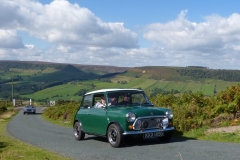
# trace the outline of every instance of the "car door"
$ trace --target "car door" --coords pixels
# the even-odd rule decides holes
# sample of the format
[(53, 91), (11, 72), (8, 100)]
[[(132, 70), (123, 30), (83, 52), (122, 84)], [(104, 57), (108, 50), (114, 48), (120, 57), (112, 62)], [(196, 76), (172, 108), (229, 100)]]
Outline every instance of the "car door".
[(100, 135), (104, 135), (106, 134), (106, 130), (108, 123), (106, 115), (107, 111), (106, 108), (91, 108), (89, 113), (90, 113), (91, 120), (90, 118), (91, 125), (90, 132)]
[(92, 125), (91, 127), (92, 123), (90, 123), (89, 118), (90, 120), (90, 115), (89, 113), (91, 108), (93, 107), (92, 102), (92, 95), (88, 95), (84, 96), (84, 97), (79, 110), (77, 113), (77, 118), (81, 121), (82, 125), (82, 128), (84, 132), (90, 132), (90, 131), (92, 127)]
[[(107, 113), (107, 109), (106, 107), (104, 108), (98, 108), (92, 107), (89, 112), (90, 117), (89, 121), (91, 124), (90, 132), (98, 135), (105, 135), (106, 133), (106, 129), (108, 124), (107, 115), (106, 117)], [(100, 94), (96, 95), (99, 96), (99, 95)], [(93, 99), (94, 101), (94, 96)]]

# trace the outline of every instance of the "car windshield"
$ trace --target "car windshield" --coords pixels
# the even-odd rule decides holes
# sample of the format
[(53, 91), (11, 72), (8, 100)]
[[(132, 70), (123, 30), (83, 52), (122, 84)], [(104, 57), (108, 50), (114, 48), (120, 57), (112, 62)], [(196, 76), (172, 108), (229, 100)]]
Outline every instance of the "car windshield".
[(25, 106), (25, 108), (34, 108), (34, 106)]
[(143, 91), (127, 90), (125, 91), (117, 91), (111, 92), (107, 94), (108, 98), (108, 106), (124, 106), (128, 105), (128, 106), (132, 105), (145, 106), (153, 106), (146, 96), (144, 92)]

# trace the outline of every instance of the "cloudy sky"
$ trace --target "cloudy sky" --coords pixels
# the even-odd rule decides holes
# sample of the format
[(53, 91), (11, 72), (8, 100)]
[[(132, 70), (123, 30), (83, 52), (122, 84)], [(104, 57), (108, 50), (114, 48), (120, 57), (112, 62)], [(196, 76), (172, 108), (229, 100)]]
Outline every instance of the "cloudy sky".
[(80, 64), (108, 65), (128, 67), (149, 66), (203, 66), (215, 69), (240, 69), (240, 1), (236, 0), (229, 1), (223, 0), (158, 0), (145, 1), (139, 0), (72, 0), (0, 0), (0, 60), (44, 61), (49, 62)]

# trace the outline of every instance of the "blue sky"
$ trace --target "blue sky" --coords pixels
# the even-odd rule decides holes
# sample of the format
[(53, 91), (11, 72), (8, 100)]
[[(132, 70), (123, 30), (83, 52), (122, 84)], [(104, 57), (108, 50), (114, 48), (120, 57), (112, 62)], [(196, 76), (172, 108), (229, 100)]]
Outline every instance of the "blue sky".
[(53, 1), (49, 0), (1, 0), (0, 13), (0, 60), (44, 61), (51, 62), (79, 64), (108, 65), (128, 67), (149, 66), (177, 66), (181, 67), (190, 66), (203, 66), (215, 69), (240, 69), (240, 64), (238, 60), (240, 56), (240, 1), (206, 0), (171, 0), (167, 1), (163, 0), (157, 0), (145, 1), (133, 0), (129, 1), (125, 0), (120, 1), (106, 0), (97, 1), (91, 0), (57, 0)]

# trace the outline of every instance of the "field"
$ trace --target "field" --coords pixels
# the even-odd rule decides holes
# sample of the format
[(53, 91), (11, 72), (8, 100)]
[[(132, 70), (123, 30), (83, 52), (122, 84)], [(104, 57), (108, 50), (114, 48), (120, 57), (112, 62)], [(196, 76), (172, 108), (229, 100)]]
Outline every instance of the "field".
[[(187, 73), (194, 70), (193, 68), (168, 67), (164, 66), (127, 68), (102, 66), (80, 66), (65, 64), (40, 63), (20, 62), (0, 62), (0, 98), (4, 99), (11, 100), (12, 96), (16, 99), (32, 99), (36, 101), (63, 100), (80, 100), (82, 96), (78, 93), (100, 89), (109, 88), (131, 88), (142, 89), (150, 95), (154, 92), (158, 92), (167, 93), (172, 92), (176, 93), (195, 92), (201, 92), (206, 96), (210, 96), (225, 89), (230, 86), (236, 85), (240, 82), (226, 81), (214, 78), (201, 78), (208, 72), (216, 72), (226, 78), (228, 75), (232, 75), (232, 71), (227, 72), (225, 69), (220, 74), (219, 70), (215, 71), (206, 69), (202, 69), (202, 72), (196, 72), (197, 73), (203, 73), (200, 75), (194, 75), (195, 71), (190, 73), (192, 75), (182, 75), (183, 71)], [(240, 70), (239, 72), (239, 78), (240, 76)], [(102, 73), (100, 74), (94, 74), (96, 73)]]
[(218, 92), (225, 89), (229, 86), (239, 84), (237, 83), (228, 83), (220, 81), (216, 81), (204, 83), (191, 81), (184, 82), (162, 81), (154, 80), (150, 79), (136, 78), (121, 77), (121, 79), (128, 81), (127, 84), (121, 84), (117, 82), (115, 77), (112, 82), (106, 82), (98, 80), (93, 80), (77, 82), (71, 82), (62, 85), (56, 86), (39, 91), (32, 94), (24, 94), (20, 96), (23, 97), (38, 100), (44, 99), (51, 100), (57, 100), (61, 99), (64, 100), (81, 100), (80, 96), (75, 95), (78, 91), (84, 89), (88, 91), (107, 88), (140, 88), (144, 90), (148, 93), (151, 93), (154, 88), (158, 88), (164, 91), (178, 90), (181, 93), (189, 91), (196, 92), (200, 91), (207, 96), (212, 96), (214, 92), (214, 86), (216, 86), (216, 91)]
[[(79, 90), (84, 90), (90, 91), (98, 89), (109, 88), (140, 88), (144, 90), (148, 93), (150, 93), (156, 88), (160, 89), (167, 92), (174, 90), (176, 90), (182, 93), (190, 91), (194, 92), (198, 92), (198, 91), (202, 92), (205, 96), (210, 96), (214, 94), (214, 88), (218, 92), (226, 89), (227, 87), (238, 84), (238, 82), (227, 82), (218, 80), (212, 81), (203, 82), (197, 81), (188, 81), (182, 82), (158, 80), (141, 78), (137, 78), (120, 76), (116, 76), (111, 79), (110, 78), (111, 82), (106, 82), (102, 80), (94, 79), (96, 80), (76, 81), (68, 82), (68, 83), (51, 87), (35, 92), (29, 88), (29, 84), (33, 84), (35, 82), (27, 82), (21, 83), (17, 82), (13, 82), (14, 88), (14, 94), (17, 95), (19, 94), (21, 98), (25, 98), (37, 100), (57, 100), (61, 99), (66, 100), (79, 100), (82, 98), (74, 94), (76, 94)], [(11, 82), (4, 84), (2, 84), (0, 89), (10, 91), (12, 90), (12, 83)], [(121, 83), (122, 81), (127, 83)]]
[(38, 100), (41, 99), (47, 99), (56, 100), (60, 99), (69, 100), (79, 100), (79, 96), (73, 95), (76, 93), (81, 89), (89, 89), (88, 85), (84, 85), (77, 83), (67, 83), (69, 84), (65, 84), (57, 86), (56, 86), (42, 90), (38, 92), (32, 93), (34, 94), (27, 94), (22, 96), (32, 99)]

